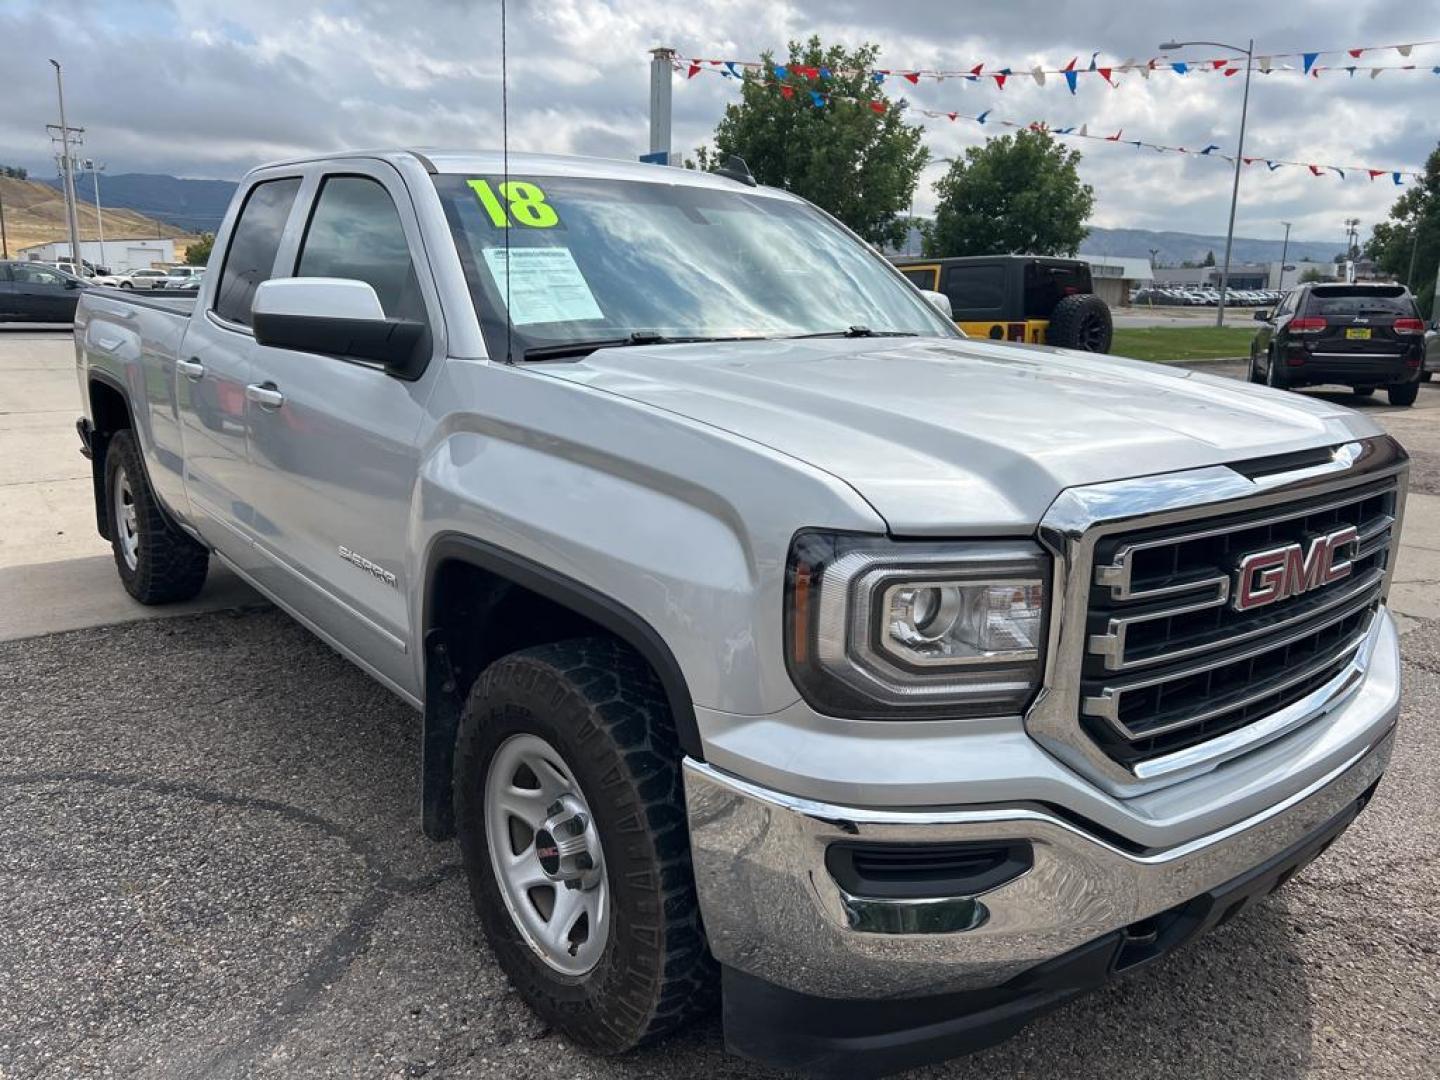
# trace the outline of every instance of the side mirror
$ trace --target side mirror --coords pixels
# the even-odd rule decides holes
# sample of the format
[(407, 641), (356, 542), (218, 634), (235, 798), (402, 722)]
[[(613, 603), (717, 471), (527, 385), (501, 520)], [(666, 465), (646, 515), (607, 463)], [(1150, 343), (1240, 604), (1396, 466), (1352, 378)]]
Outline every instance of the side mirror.
[(1267, 309), (1257, 309), (1253, 314), (1253, 320), (1260, 322), (1270, 322), (1271, 314)]
[(64, 278), (64, 288), (72, 290), (81, 288), (83, 283), (79, 280), (74, 278)]
[(418, 378), (427, 363), (430, 335), (424, 323), (386, 317), (374, 288), (366, 282), (348, 279), (299, 277), (266, 280), (256, 290), (252, 304), (252, 327), (257, 343), (273, 347), (382, 363), (387, 373), (406, 379)]
[(953, 319), (953, 311), (951, 303), (947, 295), (939, 292), (927, 290), (920, 290), (923, 297), (948, 320)]

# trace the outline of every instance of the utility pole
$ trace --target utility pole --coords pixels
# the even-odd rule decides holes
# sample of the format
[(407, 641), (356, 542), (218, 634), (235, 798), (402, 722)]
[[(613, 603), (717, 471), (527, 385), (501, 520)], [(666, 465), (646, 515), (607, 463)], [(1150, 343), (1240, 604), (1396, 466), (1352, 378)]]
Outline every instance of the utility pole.
[(1284, 239), (1282, 245), (1282, 254), (1280, 262), (1280, 275), (1275, 287), (1283, 291), (1286, 268), (1286, 261), (1288, 253), (1288, 239), (1291, 231), (1292, 223), (1288, 222), (1280, 222), (1285, 228)]
[(1347, 244), (1346, 253), (1346, 281), (1352, 284), (1356, 278), (1356, 263), (1358, 255), (1358, 227), (1360, 220), (1356, 218), (1345, 218)]
[(1415, 291), (1414, 283), (1416, 260), (1418, 250), (1419, 228), (1419, 219), (1417, 215), (1412, 233), (1412, 251), (1405, 283), (1412, 293)]
[(6, 236), (3, 197), (3, 190), (0, 190), (0, 258), (8, 259), (8, 240)]
[(76, 209), (76, 198), (73, 171), (74, 162), (70, 150), (70, 129), (67, 125), (63, 96), (63, 81), (60, 63), (52, 58), (49, 62), (55, 67), (60, 116), (60, 133), (62, 148), (67, 216), (72, 261), (77, 267), (82, 265), (79, 244), (79, 232)]
[(658, 47), (650, 51), (652, 55), (650, 89), (650, 152), (646, 160), (661, 164), (671, 164), (672, 141), (672, 96), (673, 62), (676, 55), (674, 48)]
[(85, 167), (91, 172), (94, 186), (94, 196), (97, 224), (97, 230), (99, 245), (99, 265), (108, 267), (108, 261), (106, 257), (101, 204), (98, 175), (105, 167), (104, 165), (97, 166), (93, 160), (87, 159), (84, 163)]

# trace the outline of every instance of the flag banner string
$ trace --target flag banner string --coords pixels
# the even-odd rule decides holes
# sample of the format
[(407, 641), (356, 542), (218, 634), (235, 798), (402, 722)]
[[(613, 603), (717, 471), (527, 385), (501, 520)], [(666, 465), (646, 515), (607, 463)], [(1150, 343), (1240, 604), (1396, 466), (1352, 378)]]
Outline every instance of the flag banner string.
[[(1122, 75), (1136, 74), (1147, 80), (1156, 72), (1183, 76), (1212, 73), (1231, 78), (1249, 68), (1261, 74), (1296, 73), (1317, 79), (1324, 73), (1346, 73), (1353, 79), (1357, 73), (1375, 79), (1385, 71), (1427, 71), (1440, 76), (1440, 65), (1362, 63), (1360, 58), (1393, 51), (1408, 59), (1415, 48), (1440, 44), (1440, 38), (1401, 44), (1299, 52), (1256, 54), (1251, 62), (1242, 54), (1199, 60), (1176, 60), (1167, 56), (1100, 63), (1098, 50), (1091, 55), (1088, 65), (1080, 68), (1078, 55), (1062, 67), (978, 64), (968, 69), (905, 68), (833, 69), (826, 66), (730, 59), (693, 58), (672, 60), (674, 68), (691, 78), (705, 70), (727, 77), (740, 78), (747, 72), (767, 72), (782, 80), (792, 74), (811, 81), (862, 75), (878, 83), (897, 78), (917, 85), (922, 79), (940, 82), (948, 80), (991, 81), (1002, 91), (1010, 80), (1029, 78), (1042, 87), (1057, 76), (1075, 95), (1080, 76), (1097, 76), (1112, 87), (1118, 87)], [(1319, 63), (1321, 56), (1342, 55), (1351, 62)]]
[[(1042, 121), (1020, 122), (994, 116), (991, 108), (977, 114), (922, 108), (902, 99), (896, 102), (885, 99), (861, 99), (848, 96), (829, 94), (784, 83), (770, 82), (784, 98), (793, 99), (798, 95), (815, 108), (824, 108), (834, 101), (862, 106), (880, 114), (900, 108), (928, 118), (973, 122), (982, 126), (1034, 131), (1060, 137), (1091, 140), (1159, 152), (1211, 158), (1233, 164), (1236, 156), (1223, 153), (1218, 144), (1208, 142), (1202, 147), (1193, 148), (1125, 137), (1123, 128), (1110, 135), (1090, 132), (1088, 124), (1058, 126)], [(1384, 176), (1396, 186), (1404, 185), (1405, 179), (1421, 179), (1421, 172), (1411, 169), (1375, 168), (1370, 166), (1317, 163), (1246, 154), (1241, 158), (1245, 166), (1262, 165), (1271, 173), (1286, 167), (1305, 168), (1315, 177), (1337, 175), (1342, 181), (1352, 175), (1365, 176), (1372, 182)]]

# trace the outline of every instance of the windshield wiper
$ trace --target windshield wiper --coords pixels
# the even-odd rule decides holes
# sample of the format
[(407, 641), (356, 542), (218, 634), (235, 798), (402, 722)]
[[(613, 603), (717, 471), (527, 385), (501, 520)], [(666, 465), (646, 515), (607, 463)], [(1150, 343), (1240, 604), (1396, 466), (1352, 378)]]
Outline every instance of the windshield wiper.
[(599, 349), (643, 345), (695, 343), (729, 341), (753, 341), (766, 339), (758, 335), (735, 336), (669, 336), (651, 331), (636, 331), (622, 338), (572, 341), (528, 348), (523, 353), (524, 361), (534, 361), (586, 356)]
[(828, 331), (787, 336), (792, 339), (831, 338), (862, 338), (885, 337), (918, 337), (918, 333), (906, 331), (877, 331), (863, 325), (854, 325), (842, 330)]

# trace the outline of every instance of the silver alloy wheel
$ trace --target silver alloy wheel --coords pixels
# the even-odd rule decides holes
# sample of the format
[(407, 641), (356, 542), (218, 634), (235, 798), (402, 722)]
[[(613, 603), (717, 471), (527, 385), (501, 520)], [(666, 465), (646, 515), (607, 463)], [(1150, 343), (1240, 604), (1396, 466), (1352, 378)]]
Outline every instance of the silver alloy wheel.
[(116, 470), (111, 500), (113, 525), (127, 568), (133, 572), (138, 568), (138, 551), (140, 542), (136, 506), (127, 472), (122, 465)]
[(485, 827), (492, 868), (502, 896), (517, 929), (535, 954), (553, 969), (567, 976), (582, 976), (594, 968), (602, 956), (611, 929), (608, 885), (598, 833), (584, 796), (563, 759), (546, 740), (530, 733), (510, 736), (496, 750), (487, 774), (484, 798)]

